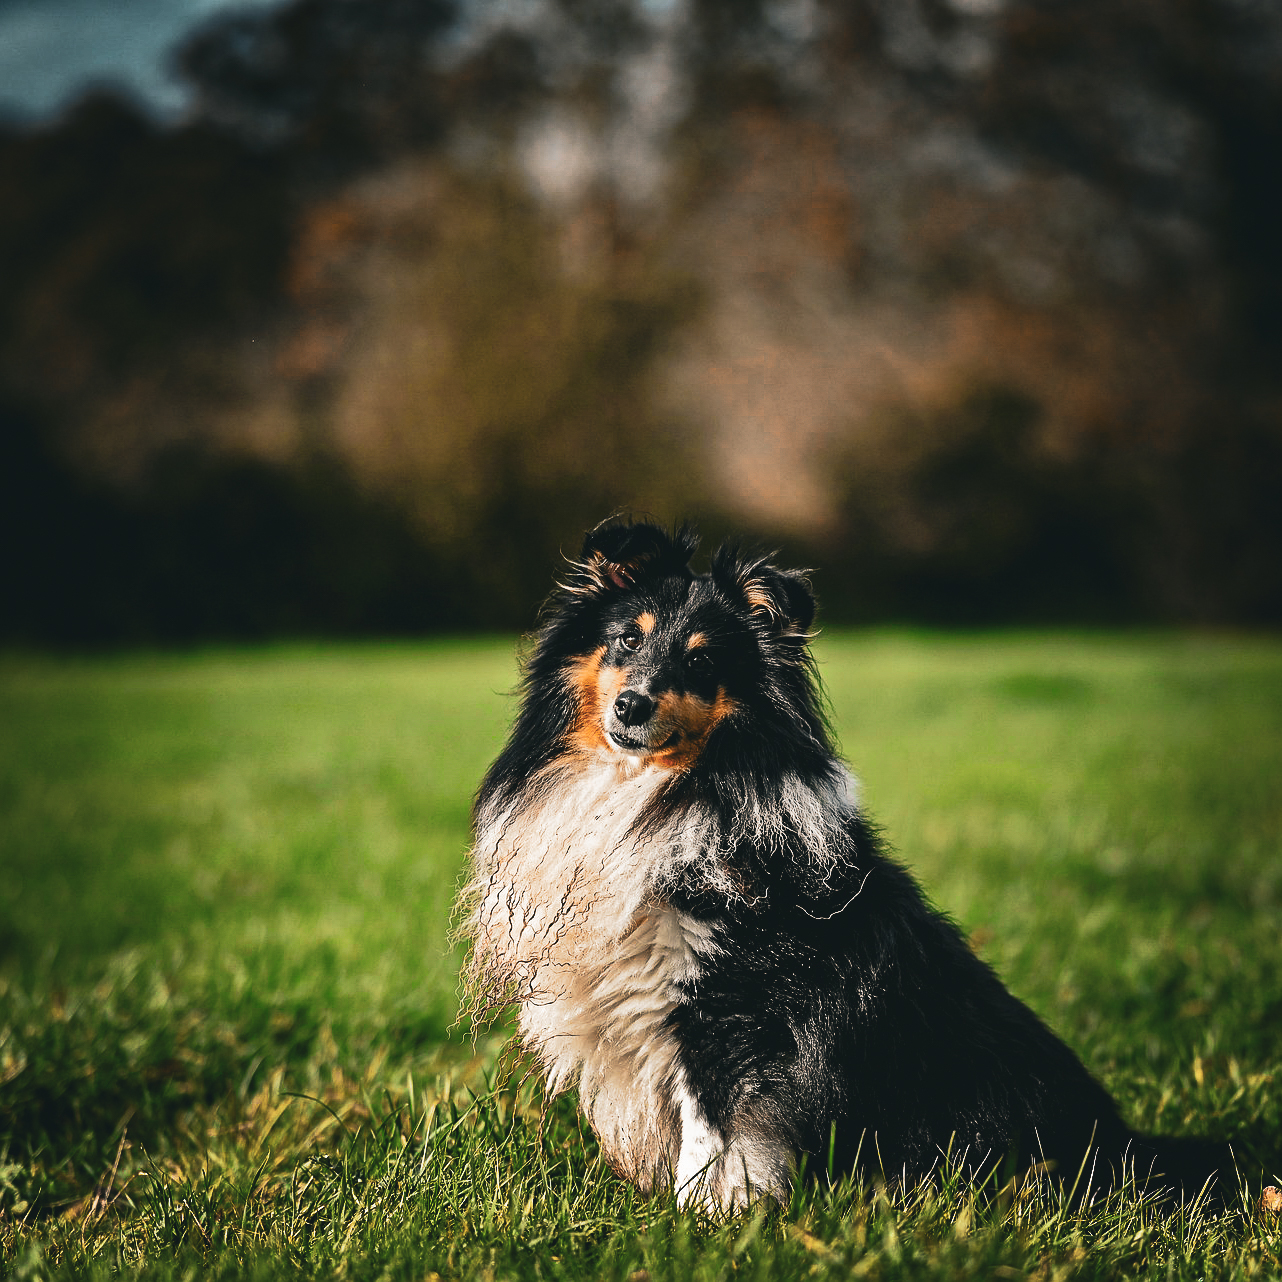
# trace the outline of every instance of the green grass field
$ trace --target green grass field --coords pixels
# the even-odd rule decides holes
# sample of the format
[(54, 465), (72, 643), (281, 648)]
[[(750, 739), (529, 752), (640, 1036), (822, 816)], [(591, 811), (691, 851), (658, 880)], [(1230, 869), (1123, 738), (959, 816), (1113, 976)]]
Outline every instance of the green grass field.
[[(1042, 1191), (975, 1190), (954, 1179), (911, 1191), (850, 1184), (800, 1188), (791, 1207), (716, 1222), (638, 1197), (602, 1169), (568, 1099), (544, 1107), (535, 1088), (496, 1075), (501, 1035), (451, 1035), (458, 959), (447, 941), (450, 907), (467, 844), (469, 799), (512, 714), (512, 644), (492, 640), (407, 646), (291, 648), (76, 660), (0, 659), (0, 1274), (23, 1278), (90, 1275), (423, 1278), (1029, 1277), (1254, 1277), (1282, 1272), (1282, 1222), (1245, 1202), (1227, 1214), (1155, 1207), (1127, 1192), (1079, 1214)], [(1015, 990), (1055, 1026), (1146, 1129), (1238, 1135), (1249, 1179), (1276, 1178), (1282, 1134), (1282, 641), (1207, 637), (828, 635), (818, 646), (840, 739), (892, 844)]]

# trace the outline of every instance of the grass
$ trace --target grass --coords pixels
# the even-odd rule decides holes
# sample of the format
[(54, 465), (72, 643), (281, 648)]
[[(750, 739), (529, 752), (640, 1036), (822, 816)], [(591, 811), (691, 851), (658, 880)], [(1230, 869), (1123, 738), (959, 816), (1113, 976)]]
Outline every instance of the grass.
[[(1226, 1214), (1154, 1207), (1131, 1192), (1077, 1212), (1037, 1190), (974, 1189), (957, 1179), (908, 1190), (849, 1183), (800, 1187), (790, 1208), (715, 1221), (637, 1196), (603, 1169), (569, 1099), (547, 1103), (496, 1072), (501, 1036), (451, 1037), (458, 959), (446, 941), (449, 907), (467, 845), (468, 800), (511, 715), (512, 645), (490, 641), (394, 647), (297, 648), (74, 660), (13, 656), (0, 663), (0, 1273), (27, 1279), (77, 1276), (443, 1278), (1019, 1277), (1245, 1278), (1282, 1272), (1282, 1223), (1244, 1201)], [(873, 811), (927, 886), (1013, 986), (1067, 1038), (1143, 1128), (1236, 1135), (1256, 1190), (1282, 1148), (1282, 642), (1214, 637), (833, 635), (820, 644), (837, 726)]]

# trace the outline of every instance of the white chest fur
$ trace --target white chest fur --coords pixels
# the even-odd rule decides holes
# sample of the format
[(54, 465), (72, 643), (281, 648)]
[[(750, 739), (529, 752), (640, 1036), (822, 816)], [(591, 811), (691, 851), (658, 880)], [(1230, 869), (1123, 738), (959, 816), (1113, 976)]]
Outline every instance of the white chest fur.
[(637, 836), (633, 826), (667, 775), (653, 768), (629, 771), (626, 760), (615, 757), (549, 776), (522, 806), (479, 818), (469, 931), (475, 942), (470, 978), (472, 986), (518, 1003), (522, 1038), (543, 1064), (552, 1092), (578, 1084), (581, 1102), (610, 1160), (622, 1172), (647, 1187), (677, 1168), (681, 1138), (681, 1074), (667, 1021), (678, 999), (678, 984), (696, 978), (701, 960), (717, 949), (713, 929), (664, 903), (655, 890), (671, 880), (673, 863), (690, 856), (677, 835)]

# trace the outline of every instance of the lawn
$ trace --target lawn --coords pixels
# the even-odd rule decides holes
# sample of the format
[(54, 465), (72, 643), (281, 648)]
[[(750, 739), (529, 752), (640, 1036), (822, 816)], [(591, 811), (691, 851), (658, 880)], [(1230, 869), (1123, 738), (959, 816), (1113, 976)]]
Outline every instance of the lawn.
[[(467, 845), (469, 798), (512, 713), (512, 643), (487, 640), (397, 646), (299, 647), (60, 660), (14, 655), (0, 661), (0, 1273), (22, 1278), (84, 1275), (607, 1278), (856, 1277), (1245, 1277), (1282, 1271), (1282, 1223), (1245, 1201), (1226, 1214), (1156, 1207), (1128, 1194), (1077, 1212), (1040, 1190), (973, 1189), (954, 1179), (916, 1189), (801, 1186), (789, 1208), (715, 1222), (637, 1197), (602, 1168), (569, 1099), (550, 1104), (498, 1070), (501, 1034), (452, 1032), (458, 959), (448, 940), (450, 906)], [(1170, 635), (832, 634), (818, 644), (836, 728), (872, 811), (897, 850), (1013, 988), (1065, 1036), (1143, 1128), (1236, 1136), (1253, 1187), (1282, 1170), (1282, 641)]]

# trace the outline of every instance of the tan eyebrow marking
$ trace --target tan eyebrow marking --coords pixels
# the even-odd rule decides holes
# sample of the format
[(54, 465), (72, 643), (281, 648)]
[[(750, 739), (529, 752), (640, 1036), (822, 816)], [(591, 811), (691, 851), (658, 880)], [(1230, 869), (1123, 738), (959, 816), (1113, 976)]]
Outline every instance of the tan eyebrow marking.
[(638, 616), (636, 621), (637, 625), (644, 634), (650, 634), (654, 629), (656, 625), (656, 618), (654, 614), (648, 611), (644, 611)]
[(701, 632), (695, 632), (688, 639), (686, 645), (687, 650), (691, 650), (706, 646), (709, 643), (707, 637)]

